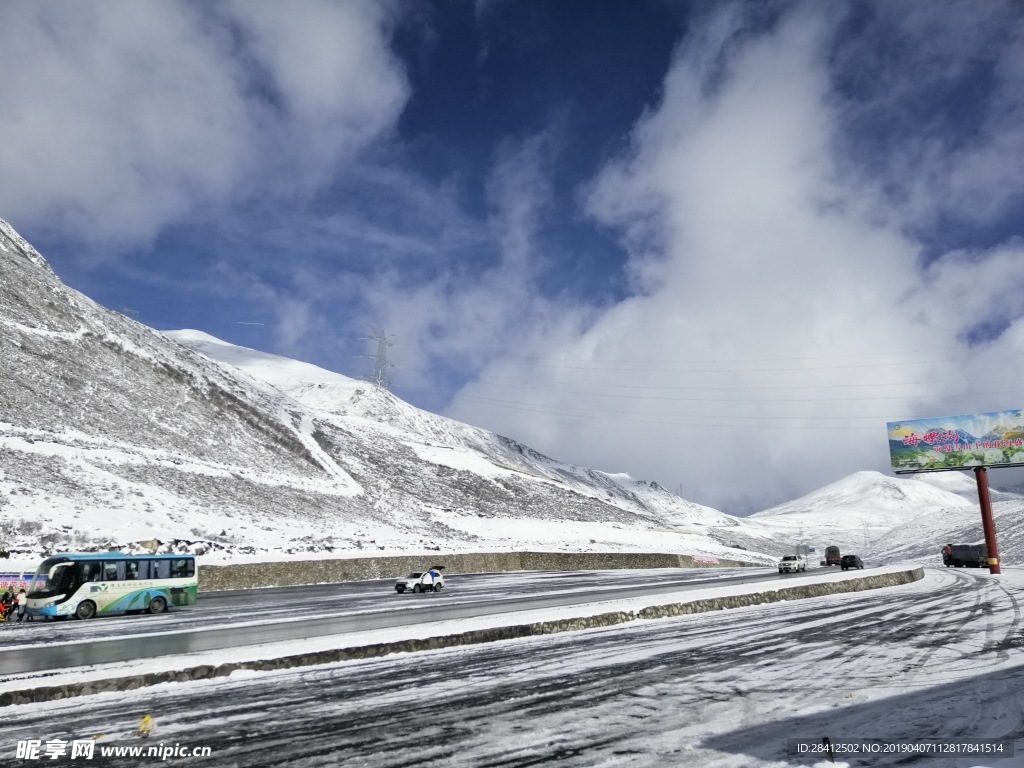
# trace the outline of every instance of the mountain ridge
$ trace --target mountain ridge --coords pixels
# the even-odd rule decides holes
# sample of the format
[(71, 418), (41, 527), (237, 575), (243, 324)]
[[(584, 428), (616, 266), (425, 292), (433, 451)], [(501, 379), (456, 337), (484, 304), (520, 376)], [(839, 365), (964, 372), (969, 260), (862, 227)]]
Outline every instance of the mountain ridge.
[[(7, 375), (0, 383), (0, 548), (17, 553), (126, 546), (156, 540), (225, 560), (511, 549), (578, 551), (663, 551), (768, 564), (799, 542), (855, 548), (882, 562), (927, 555), (951, 537), (976, 537), (978, 519), (975, 484), (959, 471), (899, 479), (875, 472), (858, 472), (787, 503), (741, 518), (674, 496), (656, 483), (553, 459), (509, 438), (414, 408), (385, 390), (306, 363), (233, 345), (199, 331), (158, 332), (101, 306), (62, 283), (43, 257), (0, 219), (0, 359)], [(1024, 527), (1017, 524), (1024, 496), (992, 489), (998, 524), (1005, 534), (1004, 563), (1024, 560)]]
[(42, 257), (5, 222), (0, 227), (0, 261), (5, 279), (0, 287), (0, 357), (10, 375), (0, 385), (0, 457), (0, 533), (12, 550), (122, 546), (134, 541), (167, 540), (232, 557), (307, 552), (314, 555), (355, 553), (520, 548), (622, 551), (664, 549), (684, 554), (770, 560), (770, 555), (728, 547), (720, 538), (739, 540), (736, 529), (745, 527), (750, 541), (759, 540), (759, 527), (686, 501), (656, 487), (551, 459), (513, 440), (417, 410), (386, 391), (303, 363), (247, 351), (281, 365), (276, 386), (257, 376), (180, 343), (240, 350), (205, 334), (175, 339), (102, 307), (62, 283)]

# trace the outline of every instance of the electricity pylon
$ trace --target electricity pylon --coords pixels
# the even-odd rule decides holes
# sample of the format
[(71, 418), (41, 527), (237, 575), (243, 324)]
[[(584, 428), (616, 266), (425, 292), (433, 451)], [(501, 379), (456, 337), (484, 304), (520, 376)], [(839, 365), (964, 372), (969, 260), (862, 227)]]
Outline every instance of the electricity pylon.
[(388, 389), (388, 369), (393, 366), (388, 360), (388, 347), (392, 346), (391, 339), (395, 334), (385, 334), (383, 330), (374, 330), (372, 337), (362, 337), (361, 340), (372, 340), (377, 342), (376, 353), (373, 357), (374, 361), (374, 373), (369, 379), (380, 389)]

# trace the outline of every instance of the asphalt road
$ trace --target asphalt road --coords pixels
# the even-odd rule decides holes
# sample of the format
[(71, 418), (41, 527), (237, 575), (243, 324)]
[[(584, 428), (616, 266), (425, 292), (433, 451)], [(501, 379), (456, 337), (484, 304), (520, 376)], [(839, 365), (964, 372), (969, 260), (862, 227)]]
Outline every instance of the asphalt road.
[[(139, 759), (100, 757), (99, 748), (157, 744), (210, 748), (209, 756), (174, 759), (167, 764), (248, 767), (479, 768), (653, 768), (776, 768), (783, 765), (808, 766), (813, 760), (787, 756), (787, 740), (796, 737), (941, 739), (1014, 738), (1024, 721), (1024, 700), (1020, 696), (1021, 589), (976, 574), (939, 571), (935, 581), (888, 590), (839, 595), (463, 648), (167, 686), (10, 708), (1, 755), (12, 758), (19, 739), (98, 739), (94, 766), (142, 765)], [(848, 765), (960, 768), (985, 764), (974, 758), (885, 757), (845, 760)], [(140, 719), (148, 713), (155, 720), (154, 736), (143, 742), (134, 733)]]
[(815, 573), (779, 575), (774, 569), (730, 569), (726, 572), (713, 572), (706, 569), (662, 569), (651, 571), (543, 572), (461, 575), (449, 578), (444, 592), (396, 595), (389, 580), (202, 594), (196, 606), (159, 616), (103, 617), (87, 621), (35, 622), (0, 629), (0, 675), (19, 674), (332, 635), (616, 599), (647, 596), (724, 584), (793, 581)]

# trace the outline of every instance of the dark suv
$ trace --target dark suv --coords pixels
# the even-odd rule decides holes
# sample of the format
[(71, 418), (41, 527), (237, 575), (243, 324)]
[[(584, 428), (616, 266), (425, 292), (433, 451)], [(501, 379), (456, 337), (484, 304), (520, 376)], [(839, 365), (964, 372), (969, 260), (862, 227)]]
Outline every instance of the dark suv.
[(852, 568), (863, 569), (864, 565), (861, 559), (858, 555), (845, 555), (841, 557), (840, 565), (842, 570), (846, 570)]

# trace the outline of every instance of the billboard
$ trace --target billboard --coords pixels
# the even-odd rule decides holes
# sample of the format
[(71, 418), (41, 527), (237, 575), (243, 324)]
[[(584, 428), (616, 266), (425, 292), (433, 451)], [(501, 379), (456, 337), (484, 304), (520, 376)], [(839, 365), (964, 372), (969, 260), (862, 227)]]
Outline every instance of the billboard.
[(20, 589), (28, 589), (29, 585), (32, 580), (34, 574), (30, 573), (28, 574), (0, 574), (0, 591), (5, 591), (12, 590), (16, 591)]
[(978, 414), (891, 422), (887, 424), (891, 464), (896, 474), (926, 471), (949, 470), (980, 466), (991, 467), (1024, 466), (1024, 409)]

